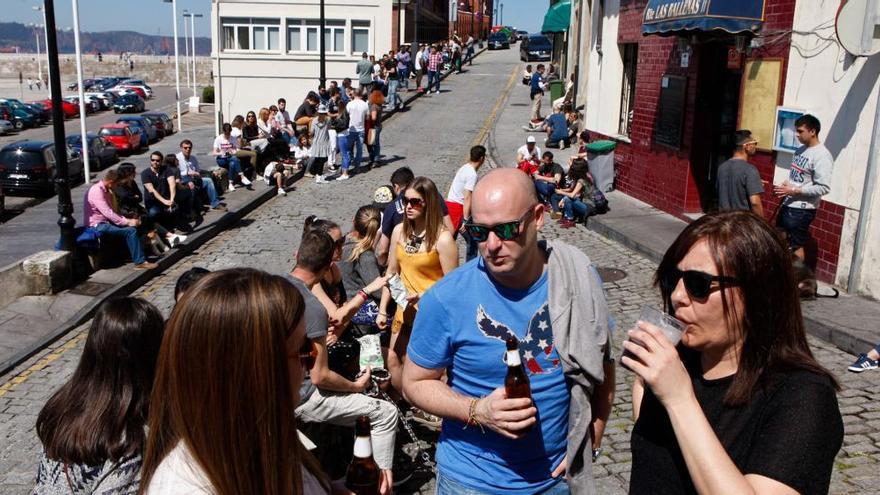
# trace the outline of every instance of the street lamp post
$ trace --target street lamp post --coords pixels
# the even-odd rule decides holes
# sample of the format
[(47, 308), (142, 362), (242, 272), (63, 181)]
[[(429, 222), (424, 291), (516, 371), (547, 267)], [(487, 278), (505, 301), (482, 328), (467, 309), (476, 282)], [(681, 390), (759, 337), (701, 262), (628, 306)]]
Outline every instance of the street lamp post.
[(504, 7), (503, 3), (499, 3), (499, 20), (498, 24), (503, 26), (503, 7)]
[[(37, 6), (33, 6), (32, 9), (36, 11), (42, 11), (43, 15), (43, 20), (44, 34), (46, 42), (46, 48), (47, 57), (50, 51), (49, 48), (49, 31), (48, 26), (46, 20), (46, 14), (45, 7)], [(47, 75), (51, 80), (52, 72), (49, 67), (50, 64), (47, 63)], [(50, 99), (52, 95), (50, 88)], [(53, 35), (53, 40), (57, 37)], [(57, 52), (57, 48), (53, 51)]]
[(59, 68), (55, 26), (54, 0), (44, 0), (44, 13), (48, 35), (47, 44), (47, 50), (50, 81), (52, 106), (52, 118), (55, 153), (55, 166), (56, 172), (54, 181), (58, 202), (60, 237), (59, 243), (61, 250), (73, 252), (75, 248), (75, 235), (74, 230), (76, 223), (73, 217), (73, 206), (71, 198), (67, 150), (65, 139), (64, 118), (62, 103), (60, 73)]
[[(182, 15), (184, 19), (183, 21), (184, 33), (185, 62), (185, 71), (187, 79), (187, 88), (192, 84), (191, 79), (190, 65), (189, 46), (189, 42), (188, 27), (186, 21), (186, 17), (188, 13), (188, 10), (184, 10)], [(175, 27), (177, 22), (175, 17)]]
[(36, 29), (39, 25), (35, 23), (29, 23), (28, 26), (34, 28), (34, 32), (37, 51), (38, 73), (38, 79), (42, 82), (42, 67), (40, 47), (40, 43), (38, 33)]
[(397, 0), (397, 27), (396, 25), (397, 33), (397, 47), (399, 47), (403, 44), (401, 36), (401, 25), (402, 15), (401, 4), (401, 0)]
[(202, 14), (198, 14), (190, 13), (190, 32), (192, 39), (192, 76), (193, 92), (193, 96), (197, 96), (197, 83), (196, 60), (196, 40), (194, 28), (194, 18), (198, 17), (200, 18), (204, 16)]
[(326, 27), (325, 8), (325, 0), (320, 0), (319, 23), (320, 34), (319, 45), (320, 49), (319, 72), (320, 70), (319, 81), (320, 86), (326, 88), (326, 42), (325, 38), (326, 36), (325, 31)]
[(176, 0), (162, 0), (166, 3), (172, 3), (172, 19), (174, 38), (175, 70), (175, 79), (177, 118), (178, 131), (183, 130), (182, 123), (182, 114), (180, 96), (180, 85), (179, 62), (179, 57), (178, 36)]
[(89, 150), (85, 120), (86, 116), (82, 71), (82, 60), (80, 40), (80, 31), (78, 13), (78, 0), (72, 0), (72, 6), (74, 29), (75, 45), (77, 72), (77, 83), (80, 113), (79, 117), (82, 148), (82, 157), (84, 165), (85, 175), (85, 182), (90, 184), (90, 173)]

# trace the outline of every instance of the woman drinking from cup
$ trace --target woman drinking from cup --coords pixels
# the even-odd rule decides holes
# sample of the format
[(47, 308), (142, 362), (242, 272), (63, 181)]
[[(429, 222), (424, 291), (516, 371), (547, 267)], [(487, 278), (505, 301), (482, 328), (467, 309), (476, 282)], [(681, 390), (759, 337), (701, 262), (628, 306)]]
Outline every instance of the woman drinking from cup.
[(633, 410), (636, 421), (631, 437), (632, 461), (630, 493), (680, 493), (795, 494), (827, 493), (834, 459), (842, 443), (843, 427), (836, 397), (838, 386), (833, 376), (815, 360), (807, 343), (789, 252), (770, 224), (749, 212), (727, 212), (705, 216), (689, 225), (667, 251), (655, 275), (667, 310), (686, 325), (678, 347), (674, 347), (658, 327), (641, 321), (630, 333), (631, 341), (624, 342), (624, 349), (633, 355), (620, 360), (637, 375), (633, 388)]

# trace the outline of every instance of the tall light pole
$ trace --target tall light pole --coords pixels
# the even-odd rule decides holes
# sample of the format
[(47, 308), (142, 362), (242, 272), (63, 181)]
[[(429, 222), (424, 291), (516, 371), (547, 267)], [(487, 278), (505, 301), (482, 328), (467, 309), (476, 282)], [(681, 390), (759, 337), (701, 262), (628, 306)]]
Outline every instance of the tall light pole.
[(78, 0), (72, 0), (72, 6), (74, 30), (77, 73), (77, 83), (80, 113), (79, 117), (82, 148), (82, 157), (84, 165), (85, 175), (85, 182), (90, 184), (89, 142), (88, 143), (85, 119), (86, 117), (82, 71), (82, 60), (80, 40), (80, 31), (78, 13)]
[(42, 67), (40, 47), (40, 42), (37, 30), (35, 29), (40, 26), (35, 23), (29, 23), (28, 27), (34, 27), (34, 32), (37, 51), (38, 73), (38, 79), (42, 82)]
[(183, 130), (182, 123), (182, 114), (180, 96), (180, 85), (179, 62), (178, 34), (176, 0), (162, 0), (166, 3), (172, 3), (172, 19), (174, 38), (175, 70), (175, 78), (177, 117), (178, 131)]
[[(185, 9), (182, 14), (183, 18), (184, 36), (185, 60), (185, 70), (187, 78), (187, 88), (192, 84), (191, 79), (190, 70), (189, 63), (190, 65), (189, 48), (189, 42), (188, 27), (186, 21), (186, 17), (189, 11)], [(176, 25), (176, 18), (175, 20), (175, 27)]]
[(498, 24), (503, 26), (503, 3), (499, 3), (499, 22)]
[[(204, 16), (202, 14), (188, 13), (184, 12), (184, 17), (189, 16), (190, 18), (190, 34), (192, 38), (192, 82), (193, 96), (197, 96), (196, 65), (196, 48), (195, 39), (194, 22), (194, 18), (198, 17), (200, 18)], [(323, 38), (323, 32), (322, 34), (322, 40)]]
[[(46, 49), (47, 57), (50, 51), (49, 48), (49, 40), (48, 27), (46, 21), (46, 12), (44, 6), (33, 6), (32, 9), (36, 11), (42, 11), (43, 19), (44, 34), (46, 41)], [(51, 80), (52, 74), (50, 68), (49, 70), (49, 65), (47, 62), (47, 75)], [(52, 94), (50, 85), (50, 99)], [(55, 37), (53, 35), (53, 40)], [(57, 52), (57, 46), (56, 49)]]
[(319, 39), (320, 44), (319, 77), (319, 85), (326, 88), (326, 47), (325, 32), (326, 28), (325, 5), (325, 0), (320, 0), (319, 19), (320, 38)]

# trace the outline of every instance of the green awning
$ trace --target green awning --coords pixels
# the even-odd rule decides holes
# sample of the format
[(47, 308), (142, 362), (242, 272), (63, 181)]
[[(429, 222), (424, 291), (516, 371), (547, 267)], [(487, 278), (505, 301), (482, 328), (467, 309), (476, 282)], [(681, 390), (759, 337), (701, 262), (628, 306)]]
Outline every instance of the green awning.
[(571, 13), (571, 0), (562, 0), (551, 6), (545, 16), (541, 31), (543, 34), (562, 33), (568, 31), (570, 23)]

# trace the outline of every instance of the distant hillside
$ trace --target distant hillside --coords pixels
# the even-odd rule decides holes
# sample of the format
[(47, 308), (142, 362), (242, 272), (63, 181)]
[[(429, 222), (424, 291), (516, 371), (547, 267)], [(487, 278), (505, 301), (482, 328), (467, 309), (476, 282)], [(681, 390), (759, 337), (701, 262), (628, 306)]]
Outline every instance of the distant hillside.
[[(107, 31), (90, 33), (84, 31), (80, 35), (80, 41), (84, 53), (94, 53), (99, 51), (103, 53), (112, 53), (129, 52), (141, 54), (173, 54), (173, 37), (152, 35), (129, 31)], [(14, 52), (17, 45), (21, 51), (27, 53), (35, 53), (37, 49), (35, 40), (34, 29), (19, 23), (6, 23), (0, 22), (0, 52)], [(74, 32), (58, 30), (57, 34), (59, 53), (75, 53)], [(196, 37), (196, 54), (201, 55), (210, 55), (211, 46), (210, 38), (202, 37)], [(42, 29), (39, 33), (41, 51), (45, 51), (45, 39)], [(179, 37), (179, 50), (182, 55), (185, 51), (182, 32)]]

